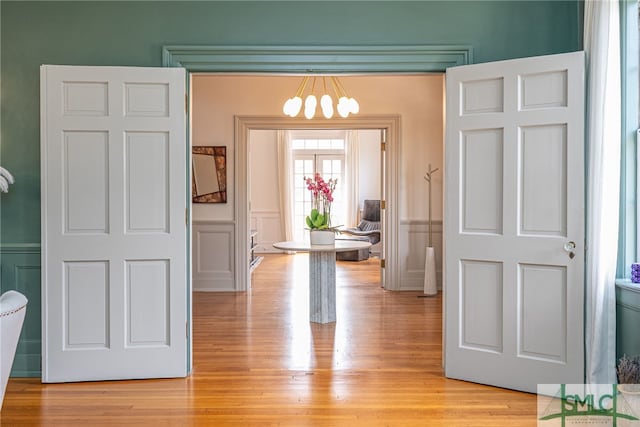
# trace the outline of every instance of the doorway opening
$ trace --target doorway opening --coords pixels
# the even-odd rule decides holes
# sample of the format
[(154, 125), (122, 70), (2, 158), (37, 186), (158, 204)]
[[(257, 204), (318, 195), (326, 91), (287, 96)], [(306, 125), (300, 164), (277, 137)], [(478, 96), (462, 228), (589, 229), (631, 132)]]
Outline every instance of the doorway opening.
[[(252, 131), (284, 129), (307, 130), (332, 128), (336, 130), (355, 129), (384, 130), (386, 173), (383, 197), (386, 202), (384, 234), (385, 238), (383, 287), (390, 290), (421, 290), (423, 286), (425, 249), (428, 233), (427, 223), (426, 186), (423, 176), (429, 162), (437, 167), (442, 165), (443, 117), (443, 89), (444, 79), (442, 74), (383, 75), (356, 75), (340, 79), (361, 102), (360, 115), (328, 121), (324, 119), (289, 118), (281, 114), (282, 104), (295, 88), (298, 79), (274, 75), (194, 74), (191, 84), (192, 145), (226, 145), (228, 158), (230, 185), (228, 202), (224, 205), (194, 205), (194, 263), (194, 291), (245, 291), (250, 287), (249, 261), (250, 249), (251, 207), (249, 203), (249, 149), (247, 142)], [(440, 192), (434, 194), (434, 212), (442, 212), (442, 198)], [(218, 252), (199, 257), (196, 248), (212, 248)], [(198, 221), (206, 222), (207, 232), (202, 234), (196, 229)], [(441, 238), (441, 221), (436, 221), (435, 239)], [(217, 279), (199, 280), (206, 274), (216, 274)], [(201, 79), (211, 80), (206, 88), (201, 87)], [(220, 238), (223, 243), (214, 242), (212, 238)], [(211, 239), (203, 241), (198, 235)]]
[[(238, 290), (250, 290), (250, 269), (244, 266), (249, 266), (251, 220), (250, 216), (249, 153), (250, 132), (258, 130), (276, 130), (284, 128), (297, 130), (308, 129), (327, 129), (327, 122), (318, 120), (301, 122), (300, 120), (268, 117), (236, 117), (236, 168), (237, 199), (236, 207), (238, 214), (236, 231), (238, 235), (237, 241), (242, 243), (237, 246), (236, 258), (240, 266), (236, 271)], [(384, 154), (380, 157), (382, 165), (380, 196), (386, 203), (386, 208), (381, 211), (381, 235), (386, 236), (397, 236), (399, 223), (397, 215), (398, 191), (397, 167), (399, 148), (399, 116), (394, 116), (380, 117), (365, 117), (345, 119), (331, 126), (335, 129), (340, 130), (358, 129), (378, 131), (386, 146)], [(399, 283), (391, 278), (398, 273), (397, 239), (387, 238), (379, 253), (382, 260), (389, 259), (394, 261), (387, 263), (381, 274), (381, 285), (387, 289), (396, 289), (387, 285)], [(246, 247), (243, 242), (248, 242)], [(394, 173), (389, 172), (392, 168)]]
[[(383, 154), (380, 148), (382, 134), (380, 129), (334, 129), (327, 127), (315, 129), (263, 129), (250, 131), (248, 144), (249, 160), (248, 176), (251, 243), (250, 270), (256, 267), (264, 254), (279, 253), (272, 245), (283, 240), (300, 242), (310, 239), (305, 220), (311, 209), (311, 195), (304, 180), (317, 173), (326, 181), (331, 179), (336, 181), (331, 209), (331, 225), (345, 231), (336, 235), (337, 240), (365, 240), (374, 244), (369, 250), (337, 255), (339, 260), (361, 261), (373, 257), (381, 259), (383, 242), (380, 224), (379, 202), (382, 198)], [(375, 227), (376, 231), (358, 233), (360, 224)], [(377, 203), (378, 207), (375, 211), (370, 207)], [(372, 219), (376, 222), (366, 222)]]
[[(384, 154), (385, 174), (381, 198), (385, 202), (383, 231), (385, 246), (381, 258), (385, 260), (383, 279), (385, 290), (423, 290), (425, 250), (428, 238), (428, 215), (427, 184), (422, 178), (430, 163), (435, 167), (442, 167), (444, 126), (443, 119), (444, 74), (352, 75), (342, 77), (341, 81), (361, 103), (360, 113), (346, 118), (320, 119), (291, 118), (282, 114), (282, 105), (297, 85), (298, 79), (280, 75), (194, 74), (191, 81), (192, 103), (191, 109), (192, 145), (227, 145), (229, 183), (227, 204), (193, 204), (193, 268), (193, 289), (208, 291), (243, 291), (249, 289), (250, 240), (249, 165), (248, 142), (251, 131), (289, 129), (295, 131), (325, 129), (330, 128), (336, 131), (352, 129), (384, 130), (385, 148), (376, 150)], [(442, 174), (433, 183), (434, 240), (440, 241), (442, 228)], [(217, 252), (199, 256), (197, 248), (211, 248)], [(442, 246), (435, 244), (438, 258)], [(199, 229), (206, 226), (205, 234)]]

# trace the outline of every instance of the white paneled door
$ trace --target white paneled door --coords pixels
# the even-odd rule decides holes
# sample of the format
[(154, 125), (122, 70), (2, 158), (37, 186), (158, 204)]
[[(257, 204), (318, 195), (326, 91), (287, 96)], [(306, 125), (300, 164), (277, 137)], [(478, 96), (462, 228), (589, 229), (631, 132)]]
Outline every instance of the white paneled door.
[(582, 52), (513, 60), (451, 68), (446, 73), (447, 104), (445, 232), (445, 370), (448, 377), (525, 391), (534, 392), (538, 383), (583, 383), (583, 373), (584, 161), (584, 56)]
[(41, 66), (41, 158), (43, 337), (43, 382), (57, 382), (186, 376), (187, 367), (187, 281), (186, 258), (187, 239), (185, 219), (186, 191), (185, 73), (183, 69), (166, 69), (110, 67)]

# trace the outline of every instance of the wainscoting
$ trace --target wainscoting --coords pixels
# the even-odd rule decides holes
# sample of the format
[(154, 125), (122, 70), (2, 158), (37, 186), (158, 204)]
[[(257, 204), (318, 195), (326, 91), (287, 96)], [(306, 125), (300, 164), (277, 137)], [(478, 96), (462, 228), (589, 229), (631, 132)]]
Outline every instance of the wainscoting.
[(621, 357), (625, 354), (629, 356), (635, 356), (640, 355), (640, 336), (637, 329), (640, 322), (640, 286), (628, 280), (616, 280), (616, 320), (617, 350), (616, 348), (617, 359)]
[(18, 377), (39, 377), (41, 373), (41, 295), (40, 244), (4, 244), (0, 245), (0, 293), (10, 290), (17, 290), (26, 296), (28, 300), (26, 315), (16, 353), (11, 376)]
[[(426, 249), (428, 242), (428, 222), (423, 220), (401, 220), (399, 229), (400, 233), (398, 246), (399, 250), (399, 263), (401, 279), (399, 290), (424, 290), (424, 285), (425, 263)], [(435, 249), (436, 259), (436, 277), (438, 290), (442, 290), (442, 241), (443, 231), (442, 220), (437, 221), (432, 221), (432, 234), (433, 240), (432, 244)]]
[(285, 240), (281, 228), (280, 211), (272, 211), (262, 210), (260, 211), (251, 211), (251, 215), (250, 226), (252, 230), (258, 230), (256, 244), (255, 253), (278, 253), (282, 251), (274, 248), (271, 244)]
[[(398, 240), (399, 256), (399, 266), (401, 274), (400, 285), (395, 289), (402, 290), (424, 290), (425, 258), (426, 248), (428, 244), (428, 222), (424, 220), (402, 220), (400, 223)], [(277, 253), (282, 252), (272, 247), (273, 243), (283, 240), (281, 228), (279, 211), (265, 211), (251, 211), (251, 228), (258, 231), (256, 253)], [(436, 274), (438, 289), (442, 289), (442, 245), (443, 227), (442, 220), (432, 222), (433, 247), (435, 248), (437, 269)], [(194, 284), (195, 280), (195, 267), (194, 269)], [(197, 255), (194, 248), (194, 257)]]
[(236, 291), (235, 282), (235, 240), (234, 236), (235, 226), (232, 221), (194, 221), (192, 228), (192, 261), (193, 291)]

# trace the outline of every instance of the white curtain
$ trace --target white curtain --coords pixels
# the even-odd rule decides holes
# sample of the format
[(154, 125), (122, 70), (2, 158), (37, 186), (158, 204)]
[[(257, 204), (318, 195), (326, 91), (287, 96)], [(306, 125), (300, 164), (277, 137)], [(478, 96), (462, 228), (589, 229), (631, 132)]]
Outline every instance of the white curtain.
[(345, 189), (344, 193), (345, 197), (345, 225), (348, 227), (357, 226), (359, 219), (359, 134), (358, 130), (347, 130), (345, 136)]
[(277, 130), (277, 137), (278, 173), (278, 186), (280, 194), (279, 200), (281, 216), (281, 229), (283, 233), (283, 240), (288, 241), (293, 240), (294, 232), (293, 219), (294, 215), (293, 210), (294, 179), (293, 178), (293, 158), (291, 143), (290, 132), (286, 130)]
[(618, 242), (619, 191), (620, 185), (620, 128), (621, 118), (619, 4), (617, 0), (585, 0), (584, 25), (584, 47), (586, 55), (587, 85), (587, 124), (586, 128), (587, 148), (587, 227), (585, 344), (586, 356), (586, 383), (612, 384), (616, 382), (615, 369), (616, 360), (615, 347), (615, 291), (616, 261)]

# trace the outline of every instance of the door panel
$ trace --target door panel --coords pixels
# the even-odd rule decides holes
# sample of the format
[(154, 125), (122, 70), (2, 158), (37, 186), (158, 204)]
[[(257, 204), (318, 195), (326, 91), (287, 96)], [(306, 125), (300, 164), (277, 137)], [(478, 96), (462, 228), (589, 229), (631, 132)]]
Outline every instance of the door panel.
[[(566, 363), (567, 303), (566, 299), (567, 289), (567, 269), (563, 266), (557, 266), (526, 264), (519, 264), (519, 280), (520, 308), (518, 314), (519, 334), (519, 343), (518, 354), (522, 357), (527, 357), (554, 362)], [(545, 330), (545, 335), (539, 332)]]
[[(534, 392), (538, 383), (583, 383), (584, 155), (584, 54), (577, 52), (565, 54), (456, 67), (447, 70), (447, 127), (445, 151), (445, 369), (448, 377)], [(569, 242), (575, 243), (574, 258), (563, 247)]]
[(54, 382), (185, 376), (187, 364), (186, 309), (187, 278), (186, 257), (187, 243), (185, 217), (186, 201), (185, 74), (183, 69), (43, 66), (41, 70), (41, 128), (43, 339), (43, 382)]
[(463, 218), (462, 230), (466, 233), (502, 234), (503, 178), (503, 129), (487, 129), (485, 130), (471, 130), (463, 132), (461, 140), (462, 145), (461, 149), (463, 170), (461, 170), (463, 186), (462, 188)]
[(521, 126), (520, 131), (519, 145), (520, 168), (518, 193), (522, 196), (519, 201), (520, 222), (520, 235), (542, 235), (563, 237), (567, 235), (567, 124), (554, 124), (543, 126)]
[(72, 262), (64, 262), (64, 306), (62, 320), (66, 339), (64, 349), (107, 349), (109, 345), (110, 327), (108, 308), (109, 282), (108, 278), (109, 264), (105, 261), (87, 261), (83, 262), (76, 261)]
[(503, 347), (502, 338), (503, 334), (502, 309), (502, 263), (485, 261), (469, 260), (461, 260), (461, 291), (462, 313), (461, 346), (472, 349), (488, 351), (501, 352)]
[(108, 132), (94, 132), (66, 131), (62, 134), (64, 139), (63, 190), (65, 233), (108, 233), (107, 219), (108, 211)]
[(125, 166), (126, 170), (125, 187), (125, 199), (127, 203), (126, 233), (169, 233), (168, 221), (170, 217), (169, 194), (170, 185), (169, 180), (169, 134), (165, 132), (128, 132), (125, 134), (126, 154)]

